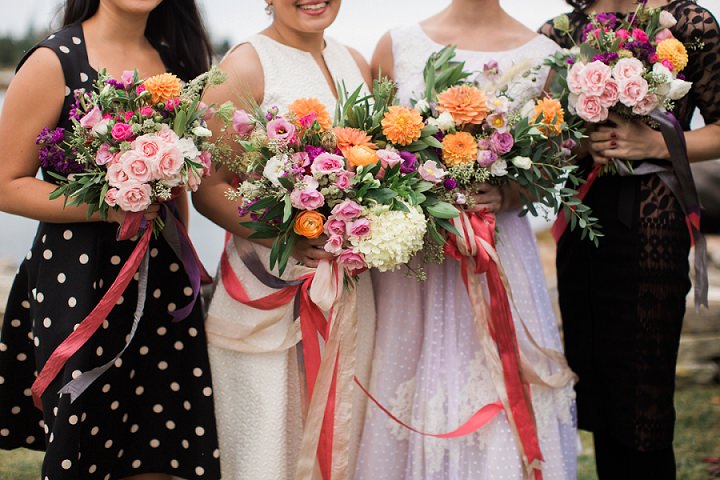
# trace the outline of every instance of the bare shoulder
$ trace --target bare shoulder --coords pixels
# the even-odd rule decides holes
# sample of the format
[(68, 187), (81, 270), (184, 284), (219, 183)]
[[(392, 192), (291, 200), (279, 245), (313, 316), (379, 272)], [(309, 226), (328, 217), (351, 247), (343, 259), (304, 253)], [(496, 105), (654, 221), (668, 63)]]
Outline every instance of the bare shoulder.
[(246, 96), (251, 95), (258, 104), (262, 103), (264, 92), (264, 74), (261, 62), (256, 50), (250, 43), (244, 43), (234, 48), (219, 64), (219, 68), (227, 74), (227, 81), (223, 84), (217, 87), (218, 92), (224, 92), (230, 95), (222, 100), (232, 100), (238, 95)]
[(394, 63), (392, 37), (390, 31), (387, 31), (380, 39), (377, 44), (373, 55), (371, 68), (373, 76), (377, 78), (381, 76), (385, 76), (393, 78), (394, 74)]
[(10, 84), (7, 93), (5, 103), (13, 105), (15, 101), (24, 102), (29, 111), (33, 105), (41, 105), (43, 110), (48, 110), (59, 115), (64, 99), (66, 91), (65, 81), (62, 66), (58, 57), (51, 49), (42, 47), (36, 49), (27, 59), (20, 68)]
[(352, 47), (346, 46), (346, 47), (355, 61), (367, 85), (372, 85), (372, 77), (371, 73), (370, 66), (365, 58), (359, 51)]

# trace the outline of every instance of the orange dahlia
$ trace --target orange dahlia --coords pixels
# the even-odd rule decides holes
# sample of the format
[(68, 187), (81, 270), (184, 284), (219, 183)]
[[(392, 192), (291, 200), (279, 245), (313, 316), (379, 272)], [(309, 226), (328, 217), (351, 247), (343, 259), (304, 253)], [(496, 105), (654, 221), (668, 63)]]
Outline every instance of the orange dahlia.
[(408, 145), (418, 140), (421, 136), (421, 131), (424, 126), (422, 117), (419, 111), (408, 107), (400, 106), (391, 106), (381, 122), (383, 129), (383, 133), (391, 143), (403, 146)]
[(564, 111), (559, 101), (551, 98), (545, 98), (537, 101), (537, 102), (534, 108), (533, 124), (537, 124), (538, 118), (542, 113), (542, 122), (544, 125), (538, 127), (546, 136), (559, 135), (562, 131), (562, 125), (564, 121)]
[(145, 88), (152, 96), (152, 101), (155, 103), (163, 103), (180, 95), (181, 91), (181, 82), (179, 78), (172, 74), (168, 73), (164, 73), (150, 77), (143, 82)]
[(294, 114), (296, 123), (305, 116), (312, 114), (316, 115), (316, 120), (324, 132), (332, 127), (332, 120), (324, 104), (315, 98), (299, 98), (289, 105), (289, 111)]
[(668, 60), (673, 66), (673, 71), (677, 73), (683, 70), (687, 66), (688, 60), (688, 56), (686, 48), (681, 41), (674, 38), (669, 38), (660, 42), (657, 46), (656, 51), (657, 55), (660, 60)]
[(316, 211), (312, 210), (308, 211), (304, 211), (297, 216), (294, 223), (294, 232), (309, 239), (318, 238), (323, 232), (325, 216)]
[(469, 132), (458, 132), (458, 133), (446, 135), (443, 140), (442, 157), (446, 166), (450, 167), (461, 164), (468, 164), (476, 161), (478, 150), (478, 144), (474, 137)]
[(484, 92), (473, 86), (469, 85), (462, 85), (449, 88), (438, 95), (438, 110), (442, 112), (446, 111), (450, 113), (457, 124), (481, 124), (487, 116), (489, 112), (487, 105), (487, 97)]
[(337, 143), (337, 147), (346, 156), (347, 150), (353, 147), (362, 146), (374, 149), (378, 147), (375, 144), (371, 142), (371, 137), (367, 135), (364, 131), (358, 129), (347, 127), (336, 127), (332, 130), (335, 134)]

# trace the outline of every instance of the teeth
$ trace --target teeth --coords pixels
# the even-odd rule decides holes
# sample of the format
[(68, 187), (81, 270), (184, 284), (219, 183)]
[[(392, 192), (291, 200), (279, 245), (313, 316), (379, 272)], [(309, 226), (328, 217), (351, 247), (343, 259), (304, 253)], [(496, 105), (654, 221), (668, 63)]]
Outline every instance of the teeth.
[(301, 9), (311, 11), (321, 10), (327, 6), (328, 2), (327, 2), (322, 3), (309, 5), (306, 5), (300, 6)]

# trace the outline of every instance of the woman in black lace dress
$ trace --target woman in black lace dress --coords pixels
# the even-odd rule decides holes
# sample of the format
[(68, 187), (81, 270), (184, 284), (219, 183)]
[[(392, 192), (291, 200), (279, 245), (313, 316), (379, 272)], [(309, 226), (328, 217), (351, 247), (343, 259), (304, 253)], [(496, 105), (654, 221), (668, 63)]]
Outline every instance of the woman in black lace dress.
[[(114, 240), (122, 214), (116, 213), (105, 223), (98, 216), (86, 219), (86, 207), (63, 207), (63, 199), (51, 200), (53, 164), (42, 164), (43, 181), (34, 177), (40, 165), (35, 138), (43, 127), (71, 127), (68, 116), (74, 102), (72, 90), (92, 87), (100, 67), (118, 79), (124, 70), (138, 69), (141, 78), (171, 70), (183, 79), (190, 79), (209, 68), (210, 48), (194, 0), (67, 0), (63, 28), (41, 42), (26, 55), (8, 91), (0, 121), (0, 149), (3, 167), (0, 171), (0, 209), (41, 221), (33, 245), (18, 271), (8, 301), (0, 339), (0, 449), (23, 447), (46, 451), (42, 472), (42, 479), (121, 479), (220, 478), (219, 459), (210, 372), (201, 309), (198, 301), (186, 318), (174, 323), (171, 314), (193, 302), (193, 292), (183, 265), (163, 238), (151, 239), (147, 299), (137, 332), (127, 351), (74, 402), (58, 390), (81, 373), (112, 361), (126, 343), (138, 297), (138, 276), (126, 289), (100, 329), (72, 356), (41, 398), (42, 412), (33, 407), (30, 386), (50, 355), (99, 302), (127, 260), (137, 242)], [(187, 217), (187, 197), (177, 198), (175, 212)], [(145, 212), (148, 220), (159, 213), (157, 205)]]
[[(580, 239), (578, 231), (566, 231), (558, 244), (557, 264), (559, 293), (567, 356), (571, 367), (579, 376), (577, 391), (579, 426), (594, 433), (598, 475), (607, 479), (675, 478), (675, 461), (672, 447), (675, 416), (673, 404), (675, 368), (686, 297), (690, 286), (688, 259), (690, 240), (682, 209), (671, 191), (655, 174), (631, 177), (602, 176), (594, 183), (585, 200), (599, 218), (605, 234), (598, 249), (589, 241)], [(649, 1), (649, 6), (664, 8), (679, 21), (671, 30), (688, 48), (689, 62), (684, 74), (693, 84), (690, 94), (678, 103), (674, 113), (684, 129), (688, 132), (693, 111), (698, 107), (708, 126), (686, 134), (690, 161), (701, 161), (720, 157), (720, 40), (717, 21), (709, 11), (689, 0)], [(601, 128), (591, 135), (591, 152), (596, 162), (606, 162), (609, 157), (637, 161), (645, 159), (668, 159), (669, 155), (660, 133), (641, 123), (619, 120), (612, 128)], [(634, 11), (635, 1), (568, 1), (575, 9), (569, 15), (574, 40), (579, 43), (588, 13), (617, 10)], [(562, 46), (570, 48), (573, 41), (548, 22), (540, 30)], [(583, 160), (588, 171), (593, 159), (589, 156)]]

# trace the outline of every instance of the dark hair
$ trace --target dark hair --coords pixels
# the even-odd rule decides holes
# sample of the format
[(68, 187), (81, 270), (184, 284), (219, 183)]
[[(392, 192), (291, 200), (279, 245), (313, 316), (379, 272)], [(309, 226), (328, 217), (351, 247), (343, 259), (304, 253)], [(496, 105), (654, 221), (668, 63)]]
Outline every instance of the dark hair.
[[(164, 0), (150, 13), (147, 24), (145, 34), (148, 39), (159, 51), (168, 68), (184, 80), (188, 80), (193, 78), (209, 69), (212, 61), (212, 47), (200, 13), (194, 0)], [(63, 21), (63, 27), (87, 20), (97, 13), (100, 0), (66, 0)]]
[(576, 10), (578, 11), (582, 11), (591, 6), (595, 3), (595, 0), (566, 0), (566, 2)]

